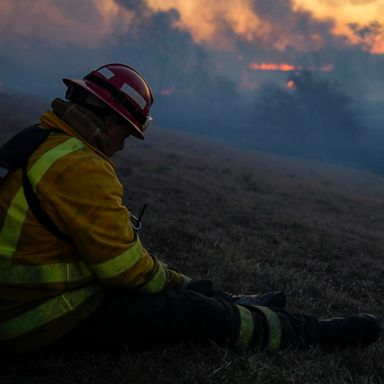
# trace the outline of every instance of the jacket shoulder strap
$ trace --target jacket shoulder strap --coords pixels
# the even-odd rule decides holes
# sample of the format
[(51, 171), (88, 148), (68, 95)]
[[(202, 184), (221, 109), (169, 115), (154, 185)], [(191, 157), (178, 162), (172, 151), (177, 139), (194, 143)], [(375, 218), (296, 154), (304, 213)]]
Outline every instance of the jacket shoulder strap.
[(66, 234), (59, 229), (49, 216), (43, 209), (34, 191), (27, 174), (26, 168), (24, 166), (23, 171), (23, 182), (24, 194), (27, 201), (28, 205), (36, 219), (49, 231), (54, 235), (65, 242), (69, 244), (73, 244), (71, 237)]
[(28, 159), (32, 154), (47, 138), (52, 130), (42, 129), (37, 125), (34, 125), (23, 130), (14, 136), (0, 148), (0, 185), (9, 172), (15, 169), (22, 168), (23, 172), (23, 188), (25, 197), (29, 207), (35, 217), (47, 230), (60, 239), (69, 244), (73, 244), (72, 240), (68, 235), (61, 231), (43, 209), (34, 191), (27, 174), (27, 167)]
[(0, 148), (0, 183), (2, 182), (9, 172), (15, 169), (25, 167), (30, 156), (47, 138), (50, 132), (49, 130), (39, 128), (39, 125), (33, 125), (21, 131), (12, 137)]

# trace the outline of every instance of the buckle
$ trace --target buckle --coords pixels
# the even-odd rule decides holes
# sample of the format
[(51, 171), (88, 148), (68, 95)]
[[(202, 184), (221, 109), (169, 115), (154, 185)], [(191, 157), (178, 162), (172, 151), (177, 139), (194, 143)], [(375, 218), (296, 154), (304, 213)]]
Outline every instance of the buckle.
[(135, 231), (139, 231), (141, 229), (142, 225), (142, 218), (145, 210), (147, 206), (147, 204), (144, 204), (139, 215), (137, 216), (131, 213), (131, 216), (132, 226)]

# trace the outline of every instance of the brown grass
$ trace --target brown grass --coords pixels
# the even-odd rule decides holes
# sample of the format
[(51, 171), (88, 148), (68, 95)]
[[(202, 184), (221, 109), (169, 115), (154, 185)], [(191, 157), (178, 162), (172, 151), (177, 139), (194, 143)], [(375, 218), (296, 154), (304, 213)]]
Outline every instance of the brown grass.
[[(255, 153), (245, 153), (216, 144), (204, 142), (184, 134), (153, 128), (145, 142), (132, 141), (127, 143), (126, 150), (115, 157), (126, 192), (125, 202), (132, 211), (138, 212), (144, 203), (148, 204), (141, 235), (143, 243), (155, 255), (192, 277), (211, 279), (218, 286), (234, 292), (261, 292), (278, 289), (285, 290), (288, 297), (288, 307), (294, 311), (304, 311), (319, 315), (349, 314), (360, 311), (383, 314), (384, 270), (384, 179), (375, 175), (304, 161)], [(41, 355), (0, 361), (0, 383), (56, 383), (120, 383), (232, 383), (382, 383), (384, 379), (384, 348), (382, 342), (360, 351), (349, 351), (330, 354), (317, 350), (237, 355), (208, 342), (200, 344), (184, 341), (177, 344), (158, 345), (138, 351), (128, 349), (120, 355), (63, 354), (58, 356)], [(3, 130), (2, 137), (9, 134)]]

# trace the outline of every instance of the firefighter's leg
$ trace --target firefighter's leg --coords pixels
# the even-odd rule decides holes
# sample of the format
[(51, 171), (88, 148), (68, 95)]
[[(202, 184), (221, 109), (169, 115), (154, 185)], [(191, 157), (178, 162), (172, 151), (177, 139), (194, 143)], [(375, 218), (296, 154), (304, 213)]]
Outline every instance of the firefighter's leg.
[(239, 351), (246, 350), (278, 350), (286, 348), (305, 348), (312, 345), (318, 345), (322, 347), (334, 346), (339, 347), (368, 345), (377, 339), (381, 330), (377, 318), (366, 315), (337, 319), (320, 320), (311, 316), (290, 313), (280, 308), (256, 307), (244, 307), (213, 297), (208, 297), (193, 291), (170, 291), (156, 295), (132, 294), (123, 289), (112, 290), (95, 314), (63, 339), (72, 350), (84, 346), (88, 349), (113, 349), (126, 345), (149, 344), (157, 341), (203, 338), (212, 340), (221, 346), (229, 347)]
[(249, 310), (221, 299), (204, 295), (190, 290), (180, 291), (170, 291), (156, 295), (140, 294), (133, 294), (124, 289), (114, 289), (109, 292), (104, 301), (91, 317), (56, 344), (59, 348), (63, 347), (71, 349), (112, 350), (125, 345), (129, 346), (146, 345), (160, 341), (188, 339), (209, 339), (221, 346), (227, 347), (249, 345), (253, 339), (262, 339), (266, 324), (262, 317), (254, 318)]

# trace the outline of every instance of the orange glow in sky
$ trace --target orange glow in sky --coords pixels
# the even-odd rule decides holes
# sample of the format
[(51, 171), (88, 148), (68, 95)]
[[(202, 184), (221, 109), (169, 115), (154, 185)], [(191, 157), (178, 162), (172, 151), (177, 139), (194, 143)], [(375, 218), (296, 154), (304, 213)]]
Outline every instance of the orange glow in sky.
[[(373, 22), (384, 23), (384, 0), (294, 0), (294, 5), (295, 9), (303, 9), (311, 12), (316, 17), (320, 19), (330, 19), (334, 21), (335, 25), (333, 31), (335, 34), (347, 36), (353, 43), (358, 43), (359, 39), (351, 30), (348, 25), (352, 23), (356, 23), (362, 26), (367, 26)], [(369, 38), (367, 42), (370, 46), (369, 48), (372, 53), (384, 53), (384, 31), (381, 31), (374, 37)]]
[[(181, 29), (189, 31), (197, 42), (203, 42), (218, 48), (230, 48), (231, 43), (225, 33), (221, 33), (223, 26), (230, 26), (235, 33), (250, 41), (257, 39), (263, 41), (277, 25), (272, 25), (270, 21), (263, 19), (255, 13), (250, 0), (213, 1), (205, 0), (195, 0), (191, 1), (179, 0), (148, 0), (148, 4), (155, 10), (167, 11), (172, 8), (176, 9), (180, 14), (180, 19), (177, 25)], [(361, 43), (362, 39), (352, 32), (348, 24), (355, 23), (361, 26), (366, 26), (373, 22), (384, 23), (384, 0), (292, 0), (294, 11), (303, 10), (309, 12), (318, 20), (330, 20), (334, 23), (332, 34), (345, 36), (352, 44)], [(303, 36), (298, 36), (297, 31), (293, 33), (288, 24), (285, 33), (277, 33), (273, 43), (275, 49), (283, 49), (289, 44), (299, 49), (305, 50), (309, 48), (308, 43), (303, 42)], [(373, 53), (384, 53), (384, 32), (380, 32), (373, 36), (366, 36), (365, 41), (368, 49)], [(323, 45), (321, 36), (309, 36), (311, 48)]]
[(148, 0), (148, 3), (153, 10), (158, 11), (167, 11), (173, 8), (179, 12), (180, 16), (180, 21), (176, 24), (180, 29), (189, 31), (192, 35), (195, 41), (208, 43), (216, 46), (216, 48), (229, 48), (230, 43), (221, 32), (223, 27), (228, 26), (238, 35), (242, 36), (247, 40), (253, 40), (256, 35), (261, 35), (267, 31), (268, 27), (250, 8), (250, 0), (220, 1), (195, 0), (191, 1), (179, 0)]
[[(181, 17), (175, 23), (175, 27), (190, 33), (195, 42), (205, 44), (211, 49), (222, 50), (236, 50), (239, 36), (243, 40), (263, 48), (283, 51), (289, 46), (301, 51), (316, 50), (326, 44), (326, 37), (320, 29), (304, 33), (299, 25), (298, 11), (309, 12), (316, 21), (330, 21), (332, 34), (346, 37), (351, 44), (363, 44), (364, 48), (373, 53), (384, 53), (384, 31), (380, 28), (384, 20), (384, 0), (292, 0), (292, 11), (288, 9), (289, 2), (286, 3), (287, 9), (273, 9), (273, 0), (259, 0), (259, 3), (274, 17), (267, 17), (259, 11), (254, 0), (146, 0), (150, 11), (168, 11), (175, 8)], [(133, 9), (129, 10), (117, 0), (84, 0), (80, 1), (70, 0), (63, 1), (51, 0), (0, 0), (0, 40), (5, 41), (21, 41), (33, 37), (46, 40), (55, 45), (64, 45), (68, 43), (96, 47), (106, 42), (111, 43), (115, 37), (130, 30), (133, 21), (137, 16)], [(374, 24), (370, 30), (363, 28)], [(352, 32), (351, 24), (355, 25)]]

